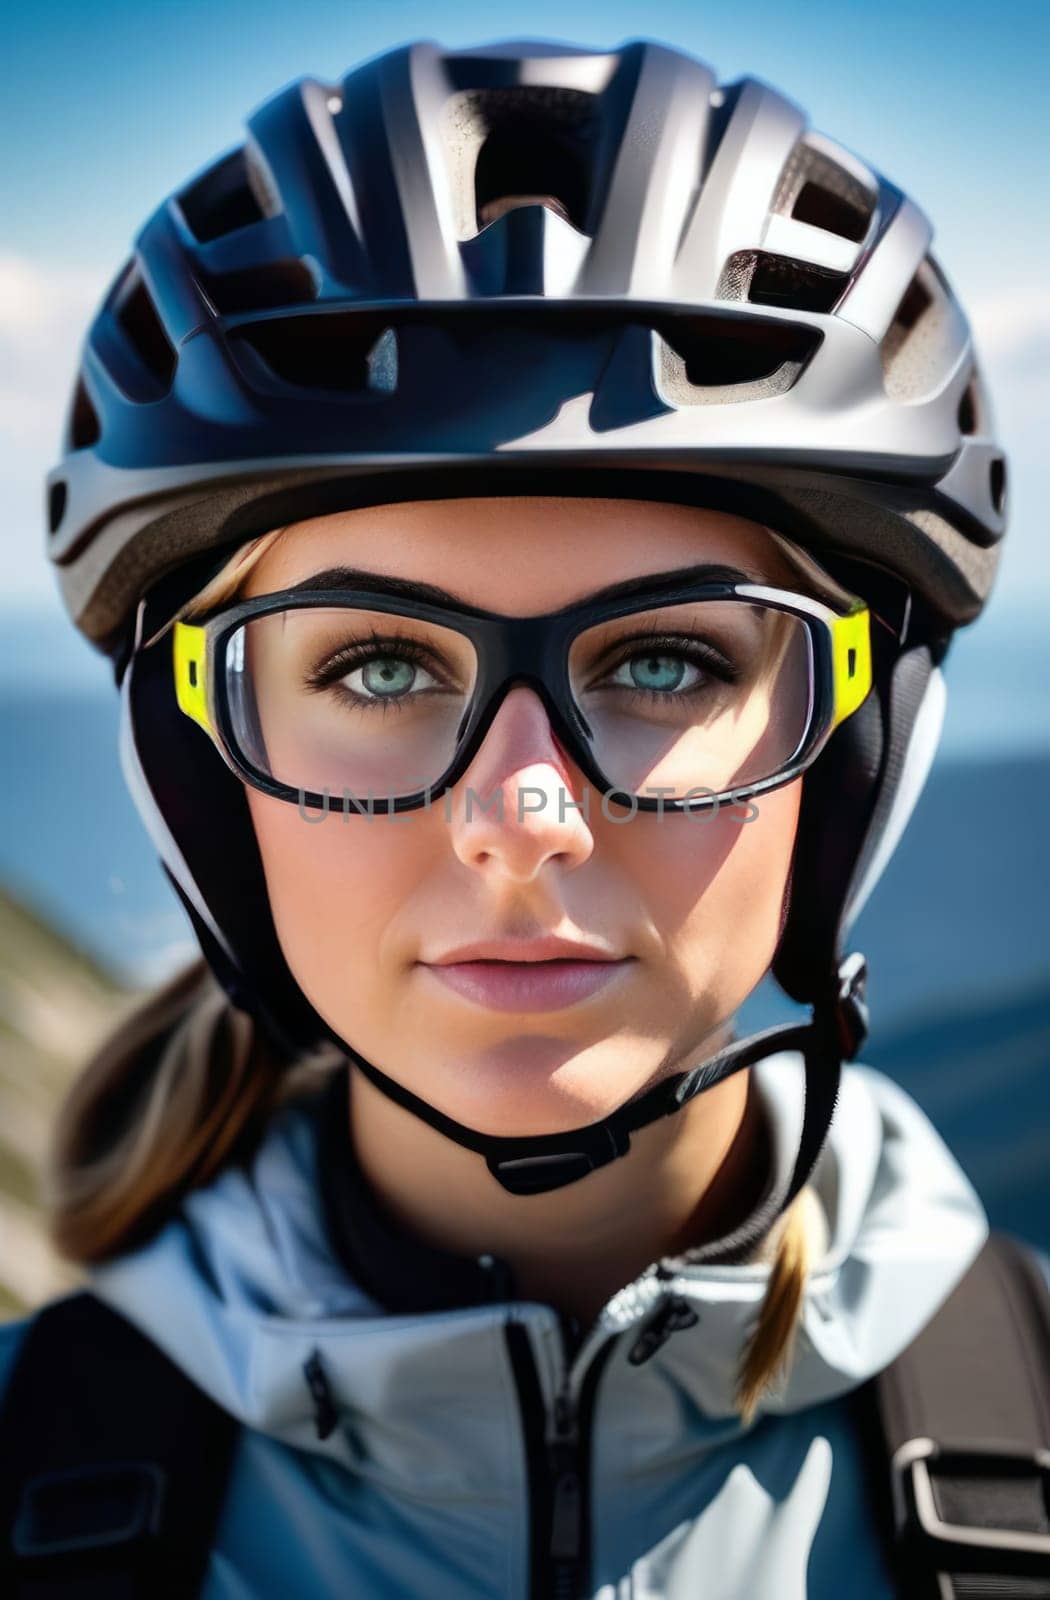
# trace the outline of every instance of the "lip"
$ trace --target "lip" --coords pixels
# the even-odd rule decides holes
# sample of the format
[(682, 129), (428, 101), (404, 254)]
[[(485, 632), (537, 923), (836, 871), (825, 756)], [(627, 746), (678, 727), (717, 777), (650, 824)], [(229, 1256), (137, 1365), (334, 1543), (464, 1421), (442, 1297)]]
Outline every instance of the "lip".
[(490, 1010), (519, 1013), (560, 1011), (591, 997), (625, 972), (635, 962), (633, 957), (621, 959), (604, 957), (600, 959), (580, 960), (563, 959), (522, 961), (480, 960), (434, 964), (420, 963), (424, 971), (465, 999)]
[(537, 939), (525, 940), (493, 940), (481, 941), (458, 947), (422, 964), (437, 967), (476, 961), (499, 961), (511, 963), (532, 963), (556, 960), (595, 962), (615, 962), (623, 959), (608, 948), (549, 935)]

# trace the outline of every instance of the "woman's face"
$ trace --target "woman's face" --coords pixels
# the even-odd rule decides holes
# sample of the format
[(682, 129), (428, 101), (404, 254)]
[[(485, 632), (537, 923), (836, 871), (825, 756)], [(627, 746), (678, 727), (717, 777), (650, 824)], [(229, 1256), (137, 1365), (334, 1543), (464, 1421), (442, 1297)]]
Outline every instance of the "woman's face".
[[(607, 804), (589, 786), (553, 736), (540, 699), (520, 683), (507, 695), (467, 773), (451, 793), (427, 809), (393, 815), (344, 813), (336, 795), (326, 817), (249, 788), (248, 797), (279, 938), (291, 971), (316, 1010), (354, 1050), (446, 1114), (490, 1134), (538, 1134), (566, 1130), (602, 1118), (657, 1078), (691, 1064), (768, 970), (778, 937), (801, 796), (800, 778), (750, 803), (690, 815), (637, 812)], [(530, 496), (386, 504), (302, 522), (284, 534), (254, 567), (246, 590), (251, 597), (291, 586), (337, 564), (438, 585), (471, 605), (521, 617), (556, 610), (616, 581), (708, 561), (735, 565), (759, 580), (798, 587), (765, 529), (736, 516), (658, 502)], [(433, 969), (461, 947), (554, 938), (616, 958), (599, 966), (497, 967), (492, 961), (452, 963), (440, 977)]]

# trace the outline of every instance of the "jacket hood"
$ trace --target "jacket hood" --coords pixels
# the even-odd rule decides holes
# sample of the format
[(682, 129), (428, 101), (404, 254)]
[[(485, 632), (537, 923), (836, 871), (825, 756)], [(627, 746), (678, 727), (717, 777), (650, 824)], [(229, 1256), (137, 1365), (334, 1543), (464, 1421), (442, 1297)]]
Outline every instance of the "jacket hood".
[[(501, 1446), (479, 1447), (479, 1431), (495, 1433), (493, 1390), (505, 1396), (507, 1325), (523, 1325), (539, 1359), (541, 1385), (552, 1397), (561, 1381), (560, 1321), (549, 1306), (520, 1301), (418, 1315), (389, 1315), (352, 1281), (330, 1245), (321, 1206), (314, 1101), (300, 1100), (281, 1109), (250, 1164), (232, 1168), (185, 1200), (179, 1213), (146, 1246), (93, 1271), (92, 1290), (137, 1325), (207, 1393), (243, 1423), (279, 1440), (352, 1464), (368, 1458), (371, 1471), (434, 1484), (456, 1473), (465, 1492), (482, 1493)], [(893, 1082), (870, 1067), (847, 1066), (827, 1143), (811, 1179), (810, 1211), (820, 1224), (793, 1360), (779, 1391), (766, 1397), (759, 1411), (792, 1412), (846, 1394), (891, 1362), (931, 1318), (977, 1255), (989, 1228), (974, 1189), (920, 1108)], [(639, 1325), (669, 1291), (686, 1299), (698, 1320), (670, 1337), (646, 1362), (647, 1377), (675, 1398), (668, 1425), (686, 1400), (703, 1418), (733, 1419), (735, 1374), (771, 1269), (761, 1253), (747, 1265), (704, 1265), (683, 1257), (655, 1263), (607, 1303), (571, 1366), (582, 1369), (596, 1346)], [(803, 1061), (797, 1052), (780, 1052), (751, 1068), (768, 1120), (776, 1164), (790, 1166), (797, 1147), (804, 1096)], [(344, 1425), (321, 1439), (306, 1366), (318, 1357)], [(619, 1340), (624, 1376), (640, 1370), (626, 1362), (631, 1339)]]

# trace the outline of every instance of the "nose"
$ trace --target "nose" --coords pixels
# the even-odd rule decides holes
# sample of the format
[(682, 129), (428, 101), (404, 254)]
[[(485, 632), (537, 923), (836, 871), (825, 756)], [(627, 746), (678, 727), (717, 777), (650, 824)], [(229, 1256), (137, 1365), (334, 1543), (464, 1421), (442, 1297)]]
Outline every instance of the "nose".
[(460, 860), (475, 870), (525, 883), (533, 880), (548, 862), (556, 861), (570, 870), (588, 859), (594, 845), (587, 814), (591, 797), (589, 787), (573, 766), (554, 735), (543, 703), (532, 689), (518, 685), (507, 694), (467, 772), (452, 791), (449, 821), (453, 846)]

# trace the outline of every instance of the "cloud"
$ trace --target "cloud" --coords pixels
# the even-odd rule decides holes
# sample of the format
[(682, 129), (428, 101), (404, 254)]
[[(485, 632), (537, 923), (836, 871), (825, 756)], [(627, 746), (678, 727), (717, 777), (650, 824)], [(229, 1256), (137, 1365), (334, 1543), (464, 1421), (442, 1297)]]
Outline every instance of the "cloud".
[(1000, 368), (1009, 365), (1047, 372), (1047, 359), (1050, 354), (1050, 294), (1043, 288), (1033, 287), (1006, 292), (992, 299), (980, 301), (970, 308), (970, 319), (978, 353), (991, 367)]
[(45, 555), (42, 503), (44, 475), (58, 458), (62, 428), (73, 385), (81, 343), (112, 273), (71, 266), (39, 263), (4, 252), (0, 256), (0, 480), (4, 485), (3, 562), (5, 592), (51, 596), (54, 586)]
[(1034, 290), (1007, 292), (991, 300), (977, 303), (971, 310), (971, 321), (978, 358), (985, 374), (997, 427), (1018, 473), (1023, 474), (1026, 501), (1037, 496), (1042, 507), (1050, 493), (1050, 475), (1045, 442), (1045, 421), (1050, 405), (1050, 293)]
[(968, 307), (978, 356), (990, 394), (996, 434), (1007, 452), (1010, 488), (1009, 530), (1004, 542), (1001, 570), (996, 581), (995, 604), (1000, 611), (1009, 607), (1035, 616), (1050, 597), (1050, 544), (1044, 533), (1045, 506), (1050, 496), (1050, 459), (1047, 454), (1045, 433), (1050, 401), (1050, 298), (1043, 289), (1017, 287)]

